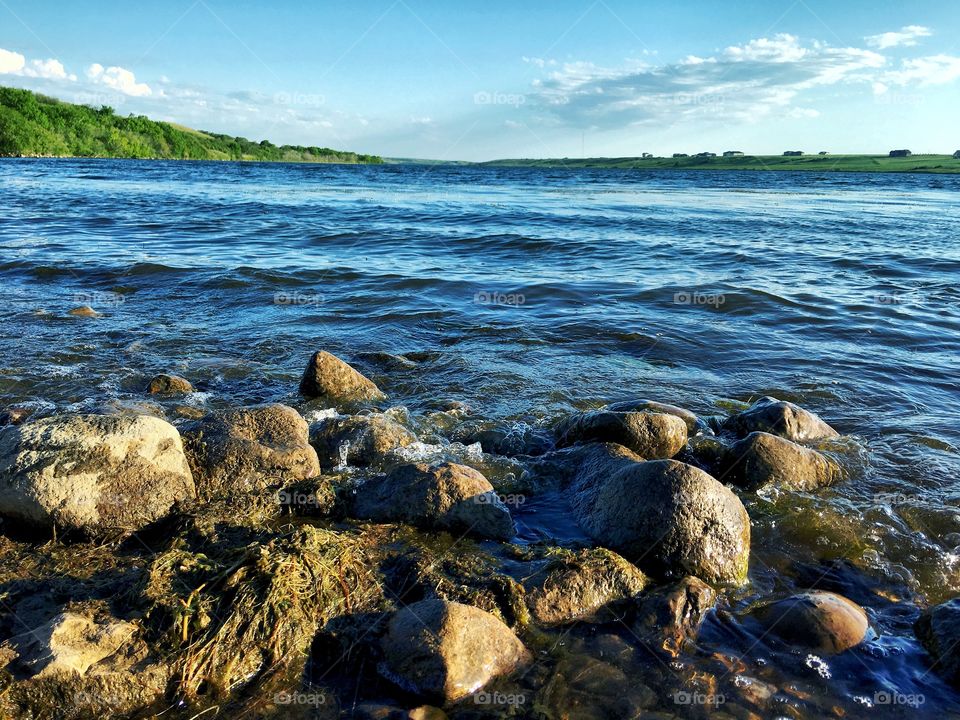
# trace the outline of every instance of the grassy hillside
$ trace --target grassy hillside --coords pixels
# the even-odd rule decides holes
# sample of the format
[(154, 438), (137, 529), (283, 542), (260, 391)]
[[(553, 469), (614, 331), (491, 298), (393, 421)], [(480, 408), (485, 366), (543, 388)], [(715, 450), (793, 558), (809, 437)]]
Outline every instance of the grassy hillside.
[(50, 156), (270, 161), (296, 162), (381, 163), (380, 157), (316, 147), (277, 146), (265, 140), (258, 143), (244, 138), (199, 131), (170, 123), (154, 121), (144, 116), (121, 117), (108, 107), (94, 108), (64, 102), (25, 90), (0, 87), (0, 156)]
[(830, 155), (792, 156), (751, 156), (703, 158), (692, 157), (680, 158), (633, 158), (533, 159), (514, 159), (493, 161), (485, 164), (495, 166), (510, 166), (566, 168), (671, 169), (784, 171), (839, 172), (909, 172), (960, 173), (960, 159), (955, 159), (950, 155), (915, 155), (903, 158), (891, 158), (885, 155)]

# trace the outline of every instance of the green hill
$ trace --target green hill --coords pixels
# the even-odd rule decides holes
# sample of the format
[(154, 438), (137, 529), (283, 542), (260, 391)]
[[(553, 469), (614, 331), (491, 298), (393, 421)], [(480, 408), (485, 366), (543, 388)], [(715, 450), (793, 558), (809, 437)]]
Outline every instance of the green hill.
[(109, 107), (94, 108), (64, 102), (26, 90), (0, 87), (0, 156), (141, 158), (339, 163), (381, 163), (380, 157), (324, 148), (285, 145), (277, 146), (265, 140), (258, 143), (245, 138), (195, 130), (166, 122), (154, 121), (144, 116), (119, 116)]

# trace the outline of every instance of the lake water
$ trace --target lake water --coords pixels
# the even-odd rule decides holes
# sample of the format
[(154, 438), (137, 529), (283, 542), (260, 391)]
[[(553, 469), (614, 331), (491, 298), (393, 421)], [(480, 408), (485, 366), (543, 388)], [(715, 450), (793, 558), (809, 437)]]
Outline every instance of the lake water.
[[(868, 607), (879, 639), (824, 673), (801, 656), (783, 674), (800, 682), (826, 683), (834, 702), (856, 716), (878, 690), (926, 694), (925, 712), (956, 707), (957, 698), (929, 670), (910, 628), (920, 606), (960, 594), (960, 176), (558, 170), (429, 166), (337, 166), (73, 160), (5, 160), (0, 165), (0, 406), (28, 405), (38, 414), (138, 408), (146, 381), (160, 370), (186, 375), (204, 391), (192, 401), (202, 409), (278, 400), (304, 409), (296, 387), (309, 354), (322, 347), (360, 364), (420, 423), (445, 400), (463, 401), (480, 417), (509, 427), (543, 427), (570, 410), (638, 396), (681, 405), (704, 416), (721, 415), (761, 395), (775, 395), (816, 411), (845, 436), (836, 451), (845, 458), (848, 480), (820, 493), (743, 494), (754, 525), (751, 585), (732, 604), (810, 586), (836, 588)], [(521, 514), (528, 536), (552, 530), (550, 507)], [(102, 315), (94, 319), (68, 315), (77, 305), (90, 305)], [(394, 364), (368, 352), (404, 355), (416, 362)], [(713, 631), (719, 644), (731, 642), (719, 625)]]

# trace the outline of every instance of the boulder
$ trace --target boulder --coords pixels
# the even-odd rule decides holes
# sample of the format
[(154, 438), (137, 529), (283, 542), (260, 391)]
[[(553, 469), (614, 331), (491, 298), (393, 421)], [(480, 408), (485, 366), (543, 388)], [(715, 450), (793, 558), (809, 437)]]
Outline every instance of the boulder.
[(565, 447), (578, 443), (595, 442), (616, 443), (624, 446), (646, 459), (663, 459), (673, 457), (683, 448), (687, 441), (687, 425), (681, 418), (671, 414), (640, 412), (614, 412), (601, 410), (575, 414), (560, 422), (556, 428), (557, 447)]
[(136, 530), (166, 515), (175, 502), (195, 497), (194, 481), (176, 428), (160, 418), (149, 416), (113, 416), (77, 415), (52, 417), (0, 429), (0, 514), (42, 527), (58, 526), (91, 531)]
[(44, 677), (66, 673), (84, 675), (91, 666), (115, 654), (134, 637), (137, 629), (133, 624), (117, 620), (98, 622), (80, 613), (66, 612), (58, 615), (42, 625), (14, 638), (13, 642), (18, 656), (18, 665), (26, 669), (30, 676)]
[(445, 704), (454, 703), (478, 691), (495, 678), (509, 674), (533, 659), (521, 642), (507, 626), (491, 614), (468, 605), (435, 599), (415, 603), (397, 612), (391, 619), (381, 644), (384, 659), (377, 669), (382, 675), (403, 689), (425, 699)]
[(348, 464), (359, 466), (376, 465), (391, 450), (407, 446), (416, 441), (416, 436), (401, 424), (383, 414), (373, 415), (339, 416), (324, 419), (310, 425), (310, 444), (316, 449), (322, 468), (333, 468)]
[(742, 503), (733, 492), (702, 470), (674, 460), (661, 460), (636, 463), (622, 457), (613, 459), (613, 471), (584, 474), (575, 485), (572, 503), (574, 516), (582, 530), (600, 544), (619, 552), (651, 575), (665, 577), (697, 576), (709, 582), (742, 582), (747, 574), (750, 543), (750, 519)]
[(682, 419), (687, 425), (688, 434), (693, 434), (698, 430), (699, 420), (695, 413), (675, 405), (642, 399), (638, 400), (624, 401), (610, 404), (605, 409), (609, 411), (622, 412), (647, 412), (673, 415)]
[(815, 414), (787, 401), (780, 401), (771, 397), (762, 397), (747, 409), (726, 419), (722, 424), (721, 429), (741, 438), (757, 431), (765, 432), (780, 436), (796, 442), (803, 442), (836, 437), (840, 434)]
[(762, 606), (751, 611), (750, 616), (759, 622), (765, 631), (790, 644), (826, 654), (840, 653), (861, 643), (867, 638), (870, 629), (867, 615), (859, 605), (840, 595), (830, 592), (813, 591), (799, 594)]
[(536, 427), (524, 424), (506, 425), (483, 421), (475, 421), (461, 424), (452, 431), (450, 439), (468, 446), (479, 442), (484, 452), (508, 457), (523, 456), (537, 456), (542, 455), (552, 449), (554, 444), (549, 434)]
[(573, 552), (560, 551), (556, 557), (549, 559), (545, 565), (524, 581), (526, 601), (534, 620), (542, 625), (548, 626), (603, 617), (605, 608), (642, 593), (648, 579), (640, 570), (618, 555), (603, 548)]
[(147, 390), (148, 394), (160, 394), (167, 395), (192, 393), (194, 389), (191, 383), (183, 377), (169, 374), (159, 374), (152, 378), (148, 385)]
[(12, 407), (0, 412), (0, 426), (11, 425), (17, 425), (22, 423), (31, 415), (32, 409), (20, 407)]
[(100, 313), (96, 312), (93, 308), (87, 305), (84, 305), (71, 309), (68, 314), (75, 317), (92, 318), (96, 318), (100, 317)]
[(312, 356), (303, 375), (299, 390), (305, 397), (322, 399), (333, 403), (383, 400), (385, 396), (374, 383), (341, 359), (325, 351), (319, 351)]
[(925, 610), (915, 624), (914, 628), (917, 638), (933, 659), (933, 668), (956, 686), (960, 686), (960, 598), (955, 598)]
[(508, 509), (482, 474), (469, 467), (448, 462), (438, 465), (420, 463), (400, 466), (385, 476), (370, 481), (359, 487), (353, 506), (355, 517), (381, 522), (406, 522), (423, 527), (471, 534), (479, 537), (508, 540), (515, 535), (515, 527)]
[(833, 484), (842, 478), (842, 471), (839, 465), (825, 455), (815, 450), (803, 447), (785, 438), (758, 431), (735, 443), (726, 454), (726, 468), (724, 478), (741, 487), (752, 490), (768, 486), (774, 486), (793, 490), (810, 491)]
[(674, 584), (660, 589), (642, 597), (638, 603), (633, 631), (640, 638), (654, 638), (659, 646), (675, 658), (687, 643), (695, 641), (701, 625), (706, 615), (716, 604), (717, 594), (710, 586), (695, 577), (688, 576)]
[(185, 448), (197, 485), (198, 494), (205, 499), (236, 493), (261, 490), (273, 485), (286, 484), (320, 475), (320, 468), (316, 452), (310, 445), (308, 424), (295, 409), (279, 404), (270, 404), (209, 414), (200, 420), (182, 425)]

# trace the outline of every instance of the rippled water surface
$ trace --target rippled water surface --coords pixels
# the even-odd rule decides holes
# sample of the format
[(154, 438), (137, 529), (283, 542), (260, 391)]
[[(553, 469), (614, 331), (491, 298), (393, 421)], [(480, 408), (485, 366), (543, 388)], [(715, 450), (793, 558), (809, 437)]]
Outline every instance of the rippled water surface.
[[(927, 693), (927, 708), (957, 708), (955, 695), (930, 674), (910, 628), (918, 608), (960, 593), (960, 432), (960, 178), (916, 175), (584, 171), (408, 166), (355, 167), (78, 160), (5, 160), (0, 163), (0, 405), (28, 404), (38, 413), (135, 407), (145, 402), (143, 384), (159, 370), (185, 374), (203, 390), (192, 402), (209, 408), (278, 399), (304, 409), (296, 385), (309, 353), (321, 347), (358, 362), (417, 419), (448, 400), (464, 401), (478, 416), (509, 424), (544, 425), (569, 410), (640, 396), (681, 405), (706, 416), (722, 415), (765, 393), (816, 410), (845, 436), (833, 450), (845, 459), (849, 479), (821, 493), (743, 495), (755, 526), (750, 585), (738, 603), (804, 586), (835, 588), (867, 606), (880, 637), (863, 651), (825, 671), (805, 657), (783, 660), (786, 676), (825, 683), (853, 715), (880, 689)], [(521, 513), (527, 536), (563, 531), (564, 519), (544, 503)], [(101, 314), (97, 319), (71, 316), (67, 311), (86, 303)], [(410, 364), (367, 353), (406, 355)], [(733, 642), (717, 624), (717, 643)]]

